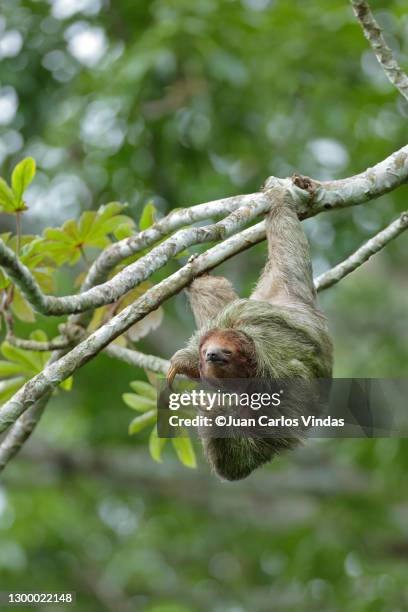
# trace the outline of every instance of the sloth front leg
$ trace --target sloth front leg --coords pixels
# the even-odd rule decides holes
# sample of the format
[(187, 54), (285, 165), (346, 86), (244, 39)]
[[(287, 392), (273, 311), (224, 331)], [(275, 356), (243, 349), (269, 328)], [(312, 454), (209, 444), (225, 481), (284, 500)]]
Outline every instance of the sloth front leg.
[(199, 360), (198, 353), (187, 347), (176, 352), (170, 360), (170, 366), (167, 373), (167, 384), (171, 389), (175, 376), (178, 374), (184, 375), (190, 378), (196, 379), (200, 378), (199, 367)]

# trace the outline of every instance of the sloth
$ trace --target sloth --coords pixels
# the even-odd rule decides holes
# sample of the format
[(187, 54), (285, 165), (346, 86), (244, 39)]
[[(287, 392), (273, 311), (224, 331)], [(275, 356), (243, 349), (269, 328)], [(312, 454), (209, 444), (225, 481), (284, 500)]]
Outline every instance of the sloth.
[[(170, 388), (176, 375), (181, 374), (193, 379), (210, 382), (215, 385), (232, 380), (261, 380), (265, 381), (330, 379), (332, 374), (332, 347), (326, 318), (317, 306), (309, 246), (291, 198), (277, 188), (267, 191), (274, 204), (266, 217), (267, 262), (254, 290), (248, 299), (240, 299), (227, 279), (207, 274), (197, 277), (188, 288), (189, 299), (198, 329), (189, 340), (186, 347), (176, 352), (170, 362), (167, 379)], [(207, 460), (217, 475), (226, 480), (237, 480), (247, 477), (253, 470), (272, 459), (283, 450), (293, 448), (302, 441), (304, 432), (299, 431), (289, 436), (266, 437), (250, 436), (209, 437), (200, 435)], [(305, 414), (305, 410), (321, 411), (328, 398), (313, 386), (314, 382), (303, 395), (293, 390), (282, 406), (282, 414), (291, 416)]]

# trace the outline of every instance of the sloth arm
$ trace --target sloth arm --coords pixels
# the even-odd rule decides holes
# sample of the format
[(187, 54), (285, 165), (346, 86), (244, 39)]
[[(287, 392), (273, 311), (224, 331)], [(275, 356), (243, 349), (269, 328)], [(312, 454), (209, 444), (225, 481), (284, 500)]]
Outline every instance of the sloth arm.
[[(189, 300), (195, 319), (198, 329), (208, 324), (215, 316), (219, 314), (228, 303), (235, 300), (239, 297), (228, 280), (223, 277), (204, 274), (193, 281), (187, 291)], [(186, 347), (176, 352), (171, 359), (170, 366), (167, 376), (167, 380), (170, 387), (177, 374), (183, 374), (191, 378), (196, 379), (200, 378), (199, 365), (199, 334), (194, 334)]]
[[(266, 231), (268, 247), (268, 256), (266, 264), (255, 289), (251, 296), (252, 300), (266, 301), (274, 305), (293, 305), (299, 302), (314, 307), (316, 295), (313, 281), (311, 259), (308, 240), (303, 230), (295, 209), (291, 201), (287, 196), (283, 195), (281, 190), (276, 190), (276, 203), (266, 217)], [(273, 197), (273, 189), (268, 193)]]

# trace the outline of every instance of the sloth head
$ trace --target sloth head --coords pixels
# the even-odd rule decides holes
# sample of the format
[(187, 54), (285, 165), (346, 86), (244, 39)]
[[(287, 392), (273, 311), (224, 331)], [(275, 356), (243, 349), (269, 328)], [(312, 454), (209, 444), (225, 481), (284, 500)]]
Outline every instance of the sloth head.
[(207, 331), (201, 339), (199, 347), (200, 365), (199, 363), (201, 377), (206, 379), (235, 378), (246, 378), (255, 376), (256, 370), (256, 364), (255, 345), (249, 336), (241, 331), (233, 329), (225, 329), (215, 328)]

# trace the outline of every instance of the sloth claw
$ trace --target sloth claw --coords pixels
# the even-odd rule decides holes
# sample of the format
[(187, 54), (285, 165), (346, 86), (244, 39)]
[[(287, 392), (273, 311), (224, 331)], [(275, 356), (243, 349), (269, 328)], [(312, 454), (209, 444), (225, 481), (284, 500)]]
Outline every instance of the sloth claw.
[(170, 389), (172, 388), (172, 386), (174, 379), (178, 372), (177, 368), (175, 365), (171, 364), (168, 370), (166, 380), (167, 378), (167, 384)]

